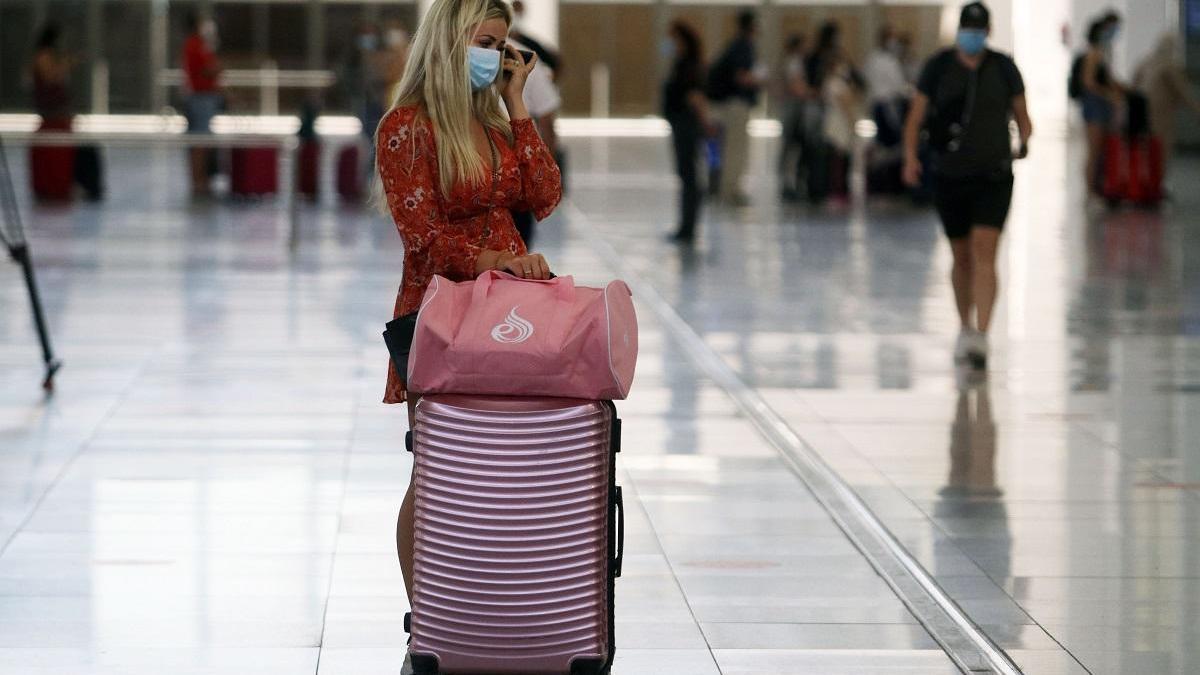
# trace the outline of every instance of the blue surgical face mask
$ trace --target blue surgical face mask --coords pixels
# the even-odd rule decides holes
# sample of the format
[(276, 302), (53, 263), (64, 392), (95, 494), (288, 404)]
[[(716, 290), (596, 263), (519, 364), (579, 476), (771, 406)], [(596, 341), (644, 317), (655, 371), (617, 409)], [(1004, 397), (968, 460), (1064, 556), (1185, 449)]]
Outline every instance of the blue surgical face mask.
[(1114, 25), (1106, 29), (1102, 34), (1101, 40), (1106, 44), (1112, 43), (1118, 35), (1118, 27)]
[(495, 80), (501, 68), (501, 55), (498, 50), (469, 46), (468, 51), (468, 67), (472, 89), (478, 91), (492, 84)]
[(958, 31), (956, 41), (958, 48), (968, 55), (975, 55), (979, 53), (984, 49), (987, 39), (987, 31), (980, 29), (969, 29), (963, 28)]

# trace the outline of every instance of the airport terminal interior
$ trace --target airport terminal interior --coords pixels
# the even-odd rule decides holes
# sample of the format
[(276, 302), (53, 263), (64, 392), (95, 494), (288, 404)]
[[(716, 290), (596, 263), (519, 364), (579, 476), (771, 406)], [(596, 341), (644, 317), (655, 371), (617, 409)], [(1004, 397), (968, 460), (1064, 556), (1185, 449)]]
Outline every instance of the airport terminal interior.
[[(985, 368), (955, 361), (960, 326), (951, 281), (953, 258), (934, 207), (903, 192), (879, 195), (870, 173), (881, 133), (863, 99), (844, 194), (821, 200), (786, 194), (779, 80), (786, 38), (837, 22), (848, 62), (865, 63), (885, 25), (906, 36), (916, 64), (955, 39), (960, 2), (724, 2), (528, 0), (523, 28), (562, 56), (556, 136), (566, 192), (555, 212), (537, 224), (532, 248), (581, 286), (627, 281), (638, 313), (639, 355), (631, 394), (616, 404), (624, 425), (616, 477), (624, 492), (624, 567), (616, 583), (613, 675), (1195, 675), (1200, 672), (1200, 215), (1200, 107), (1181, 109), (1158, 204), (1110, 203), (1087, 193), (1085, 126), (1067, 92), (1068, 73), (1090, 18), (1114, 10), (1124, 18), (1110, 57), (1114, 76), (1130, 79), (1164, 33), (1175, 34), (1192, 97), (1200, 93), (1200, 3), (1195, 0), (999, 0), (990, 3), (993, 47), (1016, 55), (1035, 128), (1027, 158), (1014, 161), (1013, 198), (996, 264), (1001, 285)], [(429, 3), (332, 1), (0, 0), (0, 198), (6, 244), (27, 243), (56, 370), (50, 390), (23, 266), (0, 259), (0, 675), (399, 675), (405, 660), (407, 599), (396, 552), (396, 517), (413, 468), (405, 406), (382, 404), (389, 361), (381, 330), (392, 317), (405, 251), (392, 218), (375, 206), (366, 176), (354, 198), (342, 183), (345, 159), (370, 164), (350, 61), (368, 32), (382, 44), (410, 38)], [(693, 242), (673, 241), (680, 192), (668, 126), (656, 114), (670, 55), (660, 47), (668, 25), (682, 19), (703, 36), (706, 60), (717, 60), (746, 9), (757, 11), (763, 94), (750, 114), (748, 162), (737, 202), (706, 196)], [(27, 67), (39, 29), (58, 21), (73, 65), (74, 134), (99, 151), (104, 194), (43, 201), (32, 190), (37, 127)], [(188, 12), (212, 19), (229, 99), (211, 127), (213, 195), (193, 197), (180, 71)], [(249, 142), (281, 162), (271, 194), (238, 197), (228, 164)], [(315, 116), (314, 153), (306, 156), (294, 142), (303, 116)], [(309, 160), (315, 167), (315, 196), (293, 184)]]

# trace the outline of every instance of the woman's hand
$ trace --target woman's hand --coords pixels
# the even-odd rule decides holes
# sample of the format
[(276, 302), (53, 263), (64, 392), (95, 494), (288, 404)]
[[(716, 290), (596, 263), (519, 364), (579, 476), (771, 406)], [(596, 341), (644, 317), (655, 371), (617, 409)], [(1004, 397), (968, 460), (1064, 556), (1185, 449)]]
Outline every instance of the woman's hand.
[(503, 82), (501, 90), (501, 95), (508, 109), (511, 120), (524, 119), (530, 116), (524, 104), (522, 95), (528, 77), (538, 62), (537, 55), (533, 54), (529, 62), (525, 63), (519, 51), (511, 45), (506, 45), (502, 57)]
[(534, 253), (522, 256), (517, 256), (510, 253), (504, 253), (499, 256), (496, 263), (495, 269), (509, 272), (520, 278), (535, 280), (550, 280), (551, 271), (546, 259), (540, 254)]

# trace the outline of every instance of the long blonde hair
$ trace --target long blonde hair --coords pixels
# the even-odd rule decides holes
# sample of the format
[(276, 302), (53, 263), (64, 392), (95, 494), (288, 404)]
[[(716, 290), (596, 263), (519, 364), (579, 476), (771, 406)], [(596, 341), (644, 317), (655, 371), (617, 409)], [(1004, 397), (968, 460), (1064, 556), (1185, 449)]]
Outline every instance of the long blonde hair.
[(472, 38), (469, 32), (485, 21), (499, 18), (511, 27), (513, 18), (511, 7), (502, 0), (435, 0), (418, 26), (392, 108), (422, 104), (434, 127), (440, 187), (445, 196), (458, 183), (481, 184), (488, 173), (472, 141), (471, 132), (471, 117), (478, 118), (485, 127), (499, 130), (511, 143), (512, 137), (507, 116), (502, 108), (494, 85), (473, 92), (469, 81), (467, 49)]

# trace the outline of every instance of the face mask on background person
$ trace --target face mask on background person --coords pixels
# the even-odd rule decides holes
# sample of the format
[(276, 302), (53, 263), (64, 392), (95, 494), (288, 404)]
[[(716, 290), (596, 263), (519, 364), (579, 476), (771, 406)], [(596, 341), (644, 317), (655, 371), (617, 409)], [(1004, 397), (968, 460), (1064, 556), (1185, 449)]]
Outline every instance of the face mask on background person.
[(662, 58), (670, 58), (676, 56), (676, 48), (674, 40), (670, 38), (663, 38), (659, 44), (659, 53)]
[(987, 32), (980, 29), (968, 29), (964, 28), (959, 30), (956, 37), (956, 43), (959, 49), (968, 55), (972, 56), (981, 52), (984, 48), (987, 38)]
[(483, 89), (494, 82), (501, 68), (501, 55), (498, 50), (469, 46), (468, 51), (468, 67), (472, 89), (476, 91)]
[(1118, 26), (1114, 25), (1105, 30), (1102, 34), (1102, 41), (1106, 44), (1110, 44), (1114, 41), (1118, 34), (1119, 30)]
[(377, 37), (373, 34), (366, 33), (368, 34), (361, 34), (358, 38), (357, 43), (360, 50), (369, 51), (376, 49), (377, 45)]

